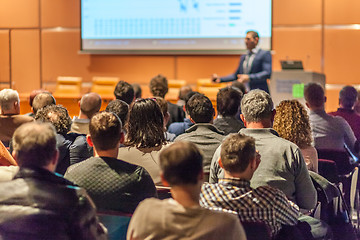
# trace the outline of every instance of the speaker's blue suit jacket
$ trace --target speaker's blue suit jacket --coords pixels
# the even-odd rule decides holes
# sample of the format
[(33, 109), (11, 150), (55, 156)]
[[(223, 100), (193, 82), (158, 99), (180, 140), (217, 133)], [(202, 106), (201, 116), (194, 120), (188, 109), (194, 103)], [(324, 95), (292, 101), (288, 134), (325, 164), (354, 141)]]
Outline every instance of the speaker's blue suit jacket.
[[(271, 78), (272, 66), (272, 59), (270, 51), (259, 49), (252, 63), (251, 68), (249, 74), (250, 80), (249, 85), (251, 90), (254, 89), (260, 89), (265, 91), (269, 93), (269, 89), (267, 83), (267, 79)], [(240, 63), (238, 67), (234, 73), (229, 75), (225, 77), (220, 78), (221, 82), (227, 82), (236, 80), (238, 74), (244, 74), (243, 70), (243, 66), (246, 56), (246, 54), (240, 56)]]

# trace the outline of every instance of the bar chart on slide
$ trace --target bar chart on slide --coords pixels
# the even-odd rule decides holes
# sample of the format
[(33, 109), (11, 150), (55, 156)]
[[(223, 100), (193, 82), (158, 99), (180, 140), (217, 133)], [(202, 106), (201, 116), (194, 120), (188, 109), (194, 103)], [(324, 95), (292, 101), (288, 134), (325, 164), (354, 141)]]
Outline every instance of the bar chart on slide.
[[(239, 37), (244, 35), (244, 33), (250, 25), (258, 26), (260, 21), (259, 16), (266, 17), (265, 13), (253, 17), (249, 16), (247, 9), (252, 6), (250, 0), (141, 0), (125, 0), (121, 1), (109, 0), (103, 1), (101, 5), (95, 5), (97, 0), (82, 0), (82, 38), (95, 39), (101, 38), (105, 39), (170, 38), (198, 38), (221, 37)], [(263, 0), (264, 4), (270, 1)]]

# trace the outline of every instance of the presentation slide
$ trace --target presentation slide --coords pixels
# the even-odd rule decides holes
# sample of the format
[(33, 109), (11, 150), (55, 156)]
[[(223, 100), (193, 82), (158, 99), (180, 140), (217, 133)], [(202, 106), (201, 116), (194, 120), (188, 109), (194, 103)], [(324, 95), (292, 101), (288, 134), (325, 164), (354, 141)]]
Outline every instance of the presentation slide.
[(271, 0), (142, 0), (81, 0), (81, 28), (82, 50), (123, 51), (130, 52), (135, 51), (154, 51), (159, 52), (166, 51), (215, 52), (220, 51), (232, 53), (246, 50), (244, 39), (247, 30), (255, 30), (259, 32), (260, 38), (260, 47), (267, 50), (271, 49)]

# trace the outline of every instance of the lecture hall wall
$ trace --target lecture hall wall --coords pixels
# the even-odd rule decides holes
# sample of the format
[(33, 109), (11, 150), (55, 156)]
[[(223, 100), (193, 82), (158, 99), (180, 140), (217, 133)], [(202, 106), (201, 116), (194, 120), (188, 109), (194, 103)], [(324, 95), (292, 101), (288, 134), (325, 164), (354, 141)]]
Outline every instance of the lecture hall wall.
[[(117, 76), (126, 81), (146, 85), (152, 77), (159, 73), (166, 75), (170, 79), (185, 79), (191, 84), (195, 84), (198, 78), (206, 78), (215, 72), (221, 75), (233, 72), (238, 63), (239, 56), (230, 55), (210, 56), (137, 56), (105, 55), (88, 55), (79, 53), (80, 45), (80, 0), (0, 0), (0, 88), (11, 87), (23, 94), (29, 93), (32, 89), (41, 88), (54, 89), (57, 76), (82, 76), (84, 82), (90, 82), (93, 76)], [(344, 84), (359, 84), (360, 69), (358, 57), (360, 56), (360, 18), (360, 0), (301, 0), (273, 0), (273, 71), (280, 70), (279, 59), (299, 59), (303, 61), (305, 69), (325, 73), (327, 78), (327, 89), (328, 99), (327, 110), (336, 110), (338, 101), (337, 93)]]

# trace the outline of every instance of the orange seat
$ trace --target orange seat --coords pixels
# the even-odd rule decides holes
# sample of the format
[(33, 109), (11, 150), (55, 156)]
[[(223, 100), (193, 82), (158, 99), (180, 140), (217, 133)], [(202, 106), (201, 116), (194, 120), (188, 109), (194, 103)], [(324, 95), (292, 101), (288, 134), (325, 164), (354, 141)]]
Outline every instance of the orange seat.
[(55, 92), (53, 94), (55, 98), (57, 97), (76, 98), (80, 98), (81, 96), (81, 89), (82, 79), (83, 78), (79, 77), (59, 76), (57, 79)]
[(117, 83), (119, 82), (119, 78), (117, 77), (93, 77), (92, 82), (91, 92), (93, 92), (97, 93), (103, 98), (114, 98), (114, 93), (113, 93)]

